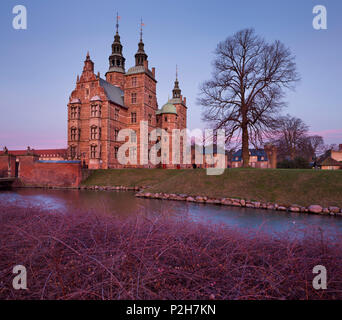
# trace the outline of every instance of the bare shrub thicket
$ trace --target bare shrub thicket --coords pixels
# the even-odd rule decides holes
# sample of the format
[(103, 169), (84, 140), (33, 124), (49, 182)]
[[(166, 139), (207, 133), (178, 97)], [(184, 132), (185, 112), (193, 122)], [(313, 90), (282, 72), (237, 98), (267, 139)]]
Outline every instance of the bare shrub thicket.
[[(101, 215), (75, 213), (69, 214), (48, 213), (31, 208), (0, 208), (0, 299), (342, 299), (342, 253), (341, 238), (333, 242), (325, 238), (322, 233), (308, 230), (305, 237), (289, 238), (288, 234), (273, 236), (260, 232), (247, 234), (242, 231), (172, 218), (157, 218), (149, 219), (141, 215), (131, 219), (122, 219)], [(18, 264), (26, 266), (28, 275), (28, 290), (15, 291), (12, 287), (12, 267)], [(328, 271), (328, 289), (319, 291), (312, 289), (313, 267), (319, 264), (324, 265)]]

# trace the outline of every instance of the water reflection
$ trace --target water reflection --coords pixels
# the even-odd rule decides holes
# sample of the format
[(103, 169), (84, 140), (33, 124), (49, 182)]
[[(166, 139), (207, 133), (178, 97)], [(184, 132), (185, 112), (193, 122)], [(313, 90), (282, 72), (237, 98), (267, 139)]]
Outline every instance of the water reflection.
[(183, 217), (187, 216), (196, 221), (206, 221), (209, 223), (224, 224), (233, 227), (237, 227), (256, 230), (264, 230), (272, 232), (280, 232), (286, 230), (297, 230), (310, 226), (319, 227), (327, 233), (342, 232), (342, 219), (335, 217), (282, 212), (253, 209), (211, 205), (207, 205), (183, 202), (136, 198), (133, 192), (107, 191), (65, 190), (21, 189), (13, 189), (15, 190), (0, 191), (0, 206), (13, 205), (23, 207), (36, 207), (58, 212), (72, 211), (91, 212), (101, 212), (122, 217), (126, 217), (139, 214), (143, 214), (147, 216), (158, 216), (168, 214), (178, 217)]

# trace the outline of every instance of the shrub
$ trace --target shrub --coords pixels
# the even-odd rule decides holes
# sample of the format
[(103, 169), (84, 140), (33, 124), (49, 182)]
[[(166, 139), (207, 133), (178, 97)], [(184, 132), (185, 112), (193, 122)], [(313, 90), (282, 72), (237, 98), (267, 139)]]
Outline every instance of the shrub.
[[(120, 219), (98, 214), (65, 213), (61, 214), (48, 213), (34, 209), (0, 208), (0, 299), (209, 299), (209, 297), (217, 299), (341, 299), (342, 259), (342, 237), (337, 235), (335, 241), (330, 241), (319, 231), (307, 230), (305, 237), (291, 236), (287, 233), (272, 236), (262, 232), (249, 232), (223, 227), (164, 217), (150, 219), (141, 215), (133, 219)], [(26, 266), (28, 273), (28, 290), (15, 291), (11, 285), (13, 277), (12, 268), (18, 264)], [(324, 265), (328, 271), (328, 289), (319, 291), (312, 289), (313, 267), (319, 264)]]

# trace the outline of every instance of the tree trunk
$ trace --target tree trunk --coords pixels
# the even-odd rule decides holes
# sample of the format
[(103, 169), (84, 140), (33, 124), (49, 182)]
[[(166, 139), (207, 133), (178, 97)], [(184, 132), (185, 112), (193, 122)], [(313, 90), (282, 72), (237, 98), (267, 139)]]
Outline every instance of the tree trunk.
[(250, 159), (249, 152), (249, 138), (247, 125), (243, 125), (242, 128), (242, 153), (243, 167), (245, 168), (249, 167), (249, 157)]

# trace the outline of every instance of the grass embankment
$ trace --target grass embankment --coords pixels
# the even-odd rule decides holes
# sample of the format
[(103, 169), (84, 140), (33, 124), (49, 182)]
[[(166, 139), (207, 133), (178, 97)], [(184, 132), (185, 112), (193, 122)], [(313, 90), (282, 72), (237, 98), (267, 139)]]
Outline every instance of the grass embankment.
[[(275, 237), (260, 232), (248, 234), (227, 227), (196, 223), (185, 219), (179, 221), (165, 217), (161, 217), (152, 221), (140, 215), (136, 218), (122, 220), (99, 213), (74, 212), (62, 214), (53, 214), (36, 209), (10, 207), (0, 207), (0, 299), (192, 299), (341, 299), (342, 260), (342, 240), (339, 234), (334, 242), (327, 240), (319, 231), (309, 230), (304, 237), (295, 237), (290, 240), (287, 233)], [(28, 290), (14, 290), (12, 286), (13, 267), (18, 264), (23, 265), (27, 268)], [(324, 265), (328, 273), (327, 290), (315, 290), (311, 284), (315, 275), (311, 272), (316, 265)]]
[(256, 201), (270, 202), (287, 205), (295, 204), (306, 206), (313, 204), (318, 204), (324, 206), (337, 206), (342, 207), (342, 171), (304, 170), (282, 169), (268, 170), (254, 169), (227, 169), (223, 175), (213, 176), (206, 175), (206, 171), (201, 169), (191, 170), (134, 169), (124, 169), (120, 170), (97, 170), (82, 184), (86, 185), (113, 186), (150, 186), (144, 191), (149, 192), (158, 192), (208, 196), (217, 198), (228, 197), (233, 197)]

